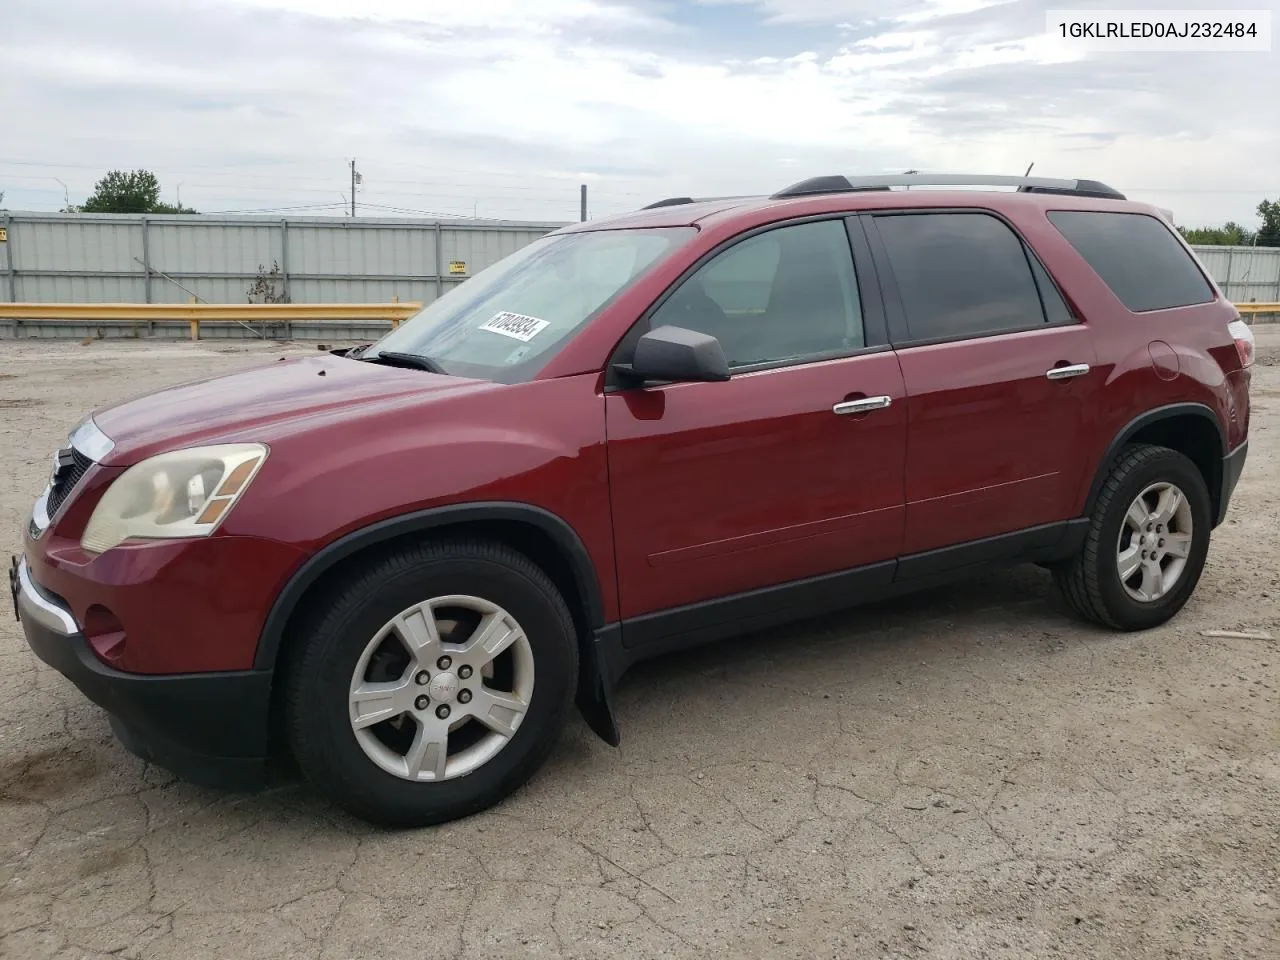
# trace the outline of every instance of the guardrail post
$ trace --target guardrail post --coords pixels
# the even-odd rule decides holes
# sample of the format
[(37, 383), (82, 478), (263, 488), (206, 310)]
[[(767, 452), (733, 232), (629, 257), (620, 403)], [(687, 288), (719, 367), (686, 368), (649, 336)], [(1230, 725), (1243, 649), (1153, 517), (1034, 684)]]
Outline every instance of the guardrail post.
[(288, 228), (288, 218), (281, 218), (281, 256), (280, 263), (282, 290), (285, 302), (292, 302), (289, 287)]
[(435, 266), (436, 298), (439, 299), (443, 293), (443, 275), (444, 263), (442, 245), (442, 222), (438, 220), (434, 224), (435, 248)]
[[(8, 297), (11, 302), (16, 302), (16, 273), (14, 265), (14, 236), (12, 216), (7, 212), (3, 216), (3, 225), (5, 229), (6, 241), (4, 245), (6, 253), (6, 269), (8, 281)], [(15, 340), (17, 331), (15, 326)]]
[(149, 239), (148, 218), (144, 215), (141, 219), (142, 255), (144, 271), (144, 302), (148, 304), (152, 302), (150, 257), (149, 256)]

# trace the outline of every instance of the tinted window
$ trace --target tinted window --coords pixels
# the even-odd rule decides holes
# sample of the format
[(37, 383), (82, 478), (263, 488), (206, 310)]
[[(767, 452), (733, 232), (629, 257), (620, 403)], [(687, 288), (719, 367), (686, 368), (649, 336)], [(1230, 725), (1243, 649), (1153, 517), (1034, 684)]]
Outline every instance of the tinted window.
[(1001, 221), (985, 214), (940, 213), (876, 217), (876, 225), (885, 245), (904, 309), (911, 340), (927, 340), (979, 335), (1033, 327), (1047, 322), (1037, 287), (1021, 240)]
[(1169, 229), (1156, 218), (1140, 214), (1073, 211), (1057, 211), (1047, 214), (1050, 220), (1130, 311), (1138, 312), (1204, 303), (1215, 299), (1212, 289), (1188, 253), (1174, 237)]
[(850, 248), (843, 220), (806, 223), (777, 228), (742, 241), (716, 256), (688, 278), (652, 316), (650, 328), (671, 324), (717, 336), (732, 367), (845, 353), (865, 345), (862, 316)]

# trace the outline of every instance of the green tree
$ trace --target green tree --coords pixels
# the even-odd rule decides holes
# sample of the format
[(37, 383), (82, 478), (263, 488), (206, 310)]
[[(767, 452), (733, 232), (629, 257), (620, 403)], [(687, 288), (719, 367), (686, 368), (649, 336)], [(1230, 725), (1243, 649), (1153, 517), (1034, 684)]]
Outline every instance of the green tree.
[(155, 174), (146, 170), (139, 169), (131, 171), (112, 170), (96, 183), (94, 191), (85, 202), (72, 212), (101, 213), (198, 213), (194, 209), (167, 204), (160, 201), (160, 183)]
[(1252, 245), (1254, 234), (1237, 223), (1231, 221), (1220, 227), (1179, 228), (1188, 243), (1198, 245)]
[(1263, 223), (1257, 234), (1256, 242), (1257, 246), (1272, 247), (1280, 247), (1280, 201), (1270, 201), (1264, 199), (1257, 208), (1257, 213), (1262, 219)]

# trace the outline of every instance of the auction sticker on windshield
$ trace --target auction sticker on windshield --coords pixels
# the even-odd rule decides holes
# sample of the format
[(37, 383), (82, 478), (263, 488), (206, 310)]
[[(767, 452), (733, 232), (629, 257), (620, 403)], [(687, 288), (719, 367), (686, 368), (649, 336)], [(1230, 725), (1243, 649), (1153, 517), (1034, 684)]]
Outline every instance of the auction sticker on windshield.
[(504, 311), (496, 314), (478, 329), (495, 333), (527, 343), (549, 326), (549, 322), (535, 317)]

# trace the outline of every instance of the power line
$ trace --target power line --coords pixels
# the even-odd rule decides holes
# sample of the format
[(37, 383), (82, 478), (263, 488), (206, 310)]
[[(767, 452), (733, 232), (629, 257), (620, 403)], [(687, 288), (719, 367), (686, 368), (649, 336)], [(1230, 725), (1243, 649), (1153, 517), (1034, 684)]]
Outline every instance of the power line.
[[(565, 200), (545, 195), (553, 191), (542, 188), (527, 188), (528, 193), (518, 195), (488, 190), (482, 192), (470, 190), (456, 183), (450, 183), (444, 189), (427, 192), (412, 190), (378, 191), (367, 196), (380, 196), (393, 199), (407, 197), (434, 199), (444, 198), (470, 201), (527, 203), (561, 205)], [(182, 184), (190, 190), (223, 190), (233, 187), (238, 193), (230, 198), (235, 199), (241, 194), (260, 193), (278, 196), (282, 194), (332, 194), (332, 186), (300, 186), (305, 183), (330, 184), (332, 180), (280, 177), (271, 179), (288, 183), (288, 187), (263, 186), (183, 180)], [(605, 188), (592, 188), (592, 198), (625, 200), (649, 200), (653, 194), (613, 190)], [(429, 186), (431, 181), (384, 181), (379, 178), (378, 186), (401, 184), (412, 186)], [(9, 176), (9, 179), (36, 182), (48, 180), (52, 178), (31, 174)], [(566, 181), (561, 185), (566, 195), (576, 195), (580, 185)], [(518, 188), (499, 185), (504, 190), (513, 190)], [(215, 195), (215, 199), (227, 199), (225, 195)], [(476, 184), (483, 191), (484, 184)], [(543, 196), (529, 196), (535, 192)], [(228, 175), (234, 180), (237, 175)]]
[[(179, 166), (158, 166), (169, 174), (183, 174), (198, 171), (215, 171), (229, 176), (262, 179), (287, 178), (292, 181), (307, 180), (314, 182), (328, 182), (323, 176), (303, 177), (292, 176), (287, 169), (274, 173), (256, 173), (240, 172), (243, 167), (268, 167), (276, 165), (276, 161), (253, 162), (229, 161), (221, 164), (183, 164)], [(576, 186), (584, 177), (590, 179), (600, 175), (575, 172), (554, 175), (480, 170), (471, 167), (466, 173), (485, 179), (512, 179), (520, 181), (545, 181), (558, 184), (570, 183)], [(0, 163), (13, 166), (44, 167), (101, 171), (112, 168), (113, 164), (94, 164), (68, 163), (0, 158)], [(383, 160), (365, 160), (366, 166), (390, 166), (429, 170), (439, 173), (458, 174), (458, 168)], [(316, 166), (325, 161), (315, 157), (302, 158), (279, 161), (297, 166)], [(402, 184), (426, 184), (443, 182), (426, 180), (383, 180), (379, 182)], [(504, 185), (504, 189), (533, 190), (544, 189), (536, 186)]]
[(346, 203), (335, 202), (325, 204), (316, 204), (243, 209), (227, 209), (206, 211), (211, 214), (269, 213), (301, 210), (330, 209), (336, 207), (346, 209)]

